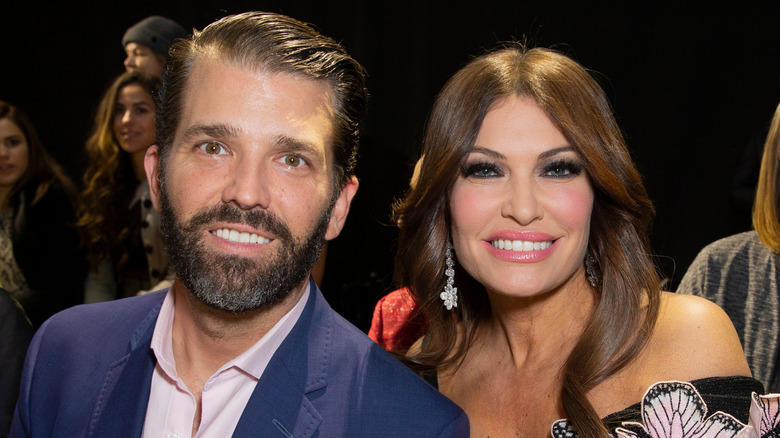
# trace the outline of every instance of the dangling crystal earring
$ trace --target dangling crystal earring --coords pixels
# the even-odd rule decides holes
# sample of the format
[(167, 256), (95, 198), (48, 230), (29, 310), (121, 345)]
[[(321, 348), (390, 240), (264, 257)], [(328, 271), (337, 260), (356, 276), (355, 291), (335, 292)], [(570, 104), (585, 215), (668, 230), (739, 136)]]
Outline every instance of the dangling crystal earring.
[(454, 285), (454, 262), (452, 256), (452, 245), (448, 240), (446, 250), (446, 258), (445, 262), (446, 268), (445, 272), (446, 280), (446, 284), (444, 290), (440, 295), (440, 297), (444, 302), (444, 306), (449, 310), (457, 306), (457, 289)]
[(597, 268), (597, 263), (594, 257), (590, 254), (588, 254), (585, 259), (586, 273), (588, 281), (592, 287), (596, 287), (598, 279)]

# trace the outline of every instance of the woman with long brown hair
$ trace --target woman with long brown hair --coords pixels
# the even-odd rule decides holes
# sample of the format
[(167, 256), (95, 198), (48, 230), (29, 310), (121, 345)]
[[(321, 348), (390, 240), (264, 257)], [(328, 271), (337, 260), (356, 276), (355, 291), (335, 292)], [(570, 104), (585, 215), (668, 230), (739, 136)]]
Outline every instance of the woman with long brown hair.
[(80, 248), (79, 235), (74, 227), (75, 217), (73, 202), (76, 194), (75, 187), (65, 173), (44, 149), (29, 118), (20, 108), (0, 100), (0, 283), (22, 306), (35, 327), (40, 326), (48, 317), (61, 310), (83, 302), (83, 285), (86, 269), (85, 258)]
[[(429, 325), (429, 333), (407, 355), (412, 365), (430, 376), (443, 392), (468, 413), (473, 436), (543, 436), (548, 435), (598, 437), (633, 426), (652, 428), (658, 424), (642, 423), (641, 410), (671, 408), (663, 403), (671, 397), (693, 401), (692, 405), (725, 411), (736, 424), (747, 422), (751, 392), (762, 392), (762, 386), (752, 379), (735, 332), (725, 313), (707, 300), (661, 292), (661, 281), (653, 263), (648, 235), (653, 209), (602, 89), (583, 67), (565, 55), (547, 49), (510, 46), (476, 58), (452, 77), (439, 95), (428, 122), (419, 181), (395, 210), (401, 229), (396, 263), (398, 283), (409, 286)], [(684, 427), (700, 427), (696, 421), (687, 421)]]
[(154, 143), (156, 126), (154, 98), (160, 83), (158, 78), (140, 71), (131, 71), (117, 77), (102, 98), (95, 119), (95, 126), (86, 144), (89, 162), (85, 175), (78, 221), (89, 252), (90, 268), (85, 287), (85, 298), (87, 302), (103, 301), (169, 286), (173, 275), (170, 269), (159, 226), (159, 218), (152, 206), (143, 163), (146, 149)]

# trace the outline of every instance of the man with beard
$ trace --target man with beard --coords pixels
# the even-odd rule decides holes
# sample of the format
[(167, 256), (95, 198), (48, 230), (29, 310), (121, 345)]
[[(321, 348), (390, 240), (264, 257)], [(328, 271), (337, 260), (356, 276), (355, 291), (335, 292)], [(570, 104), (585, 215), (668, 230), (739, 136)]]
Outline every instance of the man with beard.
[(333, 311), (309, 276), (324, 241), (335, 238), (343, 226), (358, 184), (353, 172), (358, 138), (357, 125), (367, 99), (364, 70), (339, 45), (296, 20), (276, 14), (248, 13), (221, 19), (173, 47), (160, 98), (157, 144), (146, 153), (145, 164), (155, 206), (161, 213), (166, 242), (177, 277), (171, 289), (129, 299), (78, 307), (56, 315), (41, 327), (33, 341), (26, 362), (11, 436), (279, 437), (468, 436), (468, 422), (464, 413)]

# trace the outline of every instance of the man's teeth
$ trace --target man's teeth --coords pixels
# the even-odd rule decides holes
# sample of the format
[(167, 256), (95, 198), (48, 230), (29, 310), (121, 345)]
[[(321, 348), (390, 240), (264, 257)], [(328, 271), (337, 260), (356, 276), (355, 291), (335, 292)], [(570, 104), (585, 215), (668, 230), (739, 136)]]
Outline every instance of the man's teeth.
[(265, 238), (254, 233), (240, 232), (226, 228), (216, 230), (216, 234), (217, 236), (232, 242), (241, 243), (255, 243), (262, 244), (269, 243), (270, 239)]
[(516, 251), (537, 251), (546, 249), (552, 245), (553, 241), (538, 241), (534, 242), (530, 241), (498, 239), (491, 242), (492, 245), (498, 249)]

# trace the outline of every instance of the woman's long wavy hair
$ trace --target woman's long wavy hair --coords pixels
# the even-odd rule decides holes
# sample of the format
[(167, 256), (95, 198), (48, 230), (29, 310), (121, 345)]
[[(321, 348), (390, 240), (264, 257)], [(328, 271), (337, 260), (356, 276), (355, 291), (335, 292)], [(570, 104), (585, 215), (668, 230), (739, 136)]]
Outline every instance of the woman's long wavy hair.
[(32, 198), (24, 201), (34, 206), (46, 193), (53, 183), (59, 183), (70, 198), (71, 203), (75, 205), (75, 197), (76, 189), (74, 184), (64, 171), (45, 150), (30, 120), (20, 108), (0, 100), (0, 119), (7, 119), (16, 125), (24, 136), (28, 147), (28, 165), (26, 170), (13, 186), (9, 194), (9, 203), (16, 212), (21, 201), (21, 194), (24, 189)]
[(654, 211), (603, 90), (582, 66), (563, 54), (547, 49), (511, 45), (474, 59), (451, 78), (437, 98), (428, 122), (423, 147), (424, 157), (419, 182), (396, 207), (395, 214), (401, 225), (396, 263), (396, 278), (400, 285), (409, 285), (429, 323), (430, 333), (420, 352), (409, 359), (421, 371), (437, 367), (458, 366), (474, 339), (478, 326), (490, 318), (491, 310), (485, 289), (459, 266), (456, 275), (460, 304), (450, 312), (445, 309), (439, 296), (445, 285), (444, 264), (446, 243), (450, 235), (449, 194), (474, 143), (485, 115), (499, 99), (509, 96), (530, 97), (538, 103), (579, 154), (595, 194), (588, 251), (597, 261), (599, 270), (594, 309), (584, 331), (562, 368), (562, 404), (570, 424), (582, 436), (607, 436), (607, 431), (586, 396), (589, 390), (628, 364), (647, 343), (657, 318), (660, 296), (661, 281), (650, 255), (649, 229)]
[(82, 233), (82, 237), (92, 260), (110, 259), (116, 268), (127, 256), (124, 244), (128, 237), (129, 232), (128, 205), (136, 190), (138, 183), (134, 174), (129, 154), (122, 150), (114, 134), (113, 126), (118, 94), (123, 87), (132, 84), (138, 84), (154, 97), (159, 87), (159, 79), (149, 74), (139, 71), (125, 72), (115, 79), (102, 98), (95, 117), (94, 128), (86, 143), (89, 164), (84, 176), (84, 188), (81, 194), (77, 222)]
[(753, 225), (759, 238), (765, 246), (775, 253), (780, 253), (780, 221), (778, 215), (780, 204), (780, 197), (778, 193), (778, 164), (780, 149), (780, 104), (773, 117), (769, 132), (766, 140), (760, 169), (759, 178), (753, 210)]

